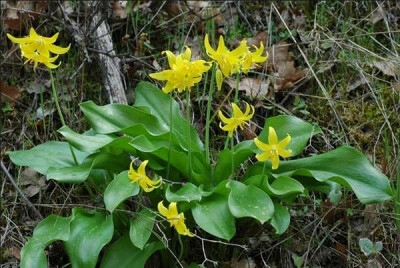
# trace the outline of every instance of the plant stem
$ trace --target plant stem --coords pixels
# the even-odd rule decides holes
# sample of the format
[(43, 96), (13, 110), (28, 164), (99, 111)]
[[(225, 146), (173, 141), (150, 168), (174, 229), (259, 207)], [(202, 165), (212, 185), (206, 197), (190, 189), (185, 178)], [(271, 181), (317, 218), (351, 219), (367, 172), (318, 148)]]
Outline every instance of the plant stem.
[(211, 79), (209, 89), (208, 98), (206, 115), (205, 140), (206, 158), (207, 160), (211, 165), (210, 158), (209, 140), (210, 124), (211, 107), (212, 101), (212, 97), (214, 89), (214, 85), (215, 73), (216, 72), (215, 68), (215, 64), (213, 64), (212, 71)]
[(170, 165), (171, 153), (172, 135), (173, 123), (172, 108), (173, 100), (171, 95), (169, 111), (170, 115), (170, 129), (169, 138), (168, 155), (167, 170), (167, 174), (166, 176), (169, 181), (170, 169)]
[[(62, 124), (64, 126), (66, 126), (64, 118), (60, 107), (57, 93), (54, 82), (54, 80), (51, 69), (48, 69), (49, 71), (51, 82), (53, 95), (58, 113)], [(69, 143), (69, 147), (75, 164), (78, 165), (78, 162), (72, 147)]]
[(231, 165), (232, 179), (235, 179), (236, 175), (235, 177), (234, 171), (235, 173), (234, 160), (234, 139), (233, 135), (230, 139), (231, 143)]
[(234, 99), (234, 103), (237, 104), (238, 102), (239, 88), (239, 84), (241, 75), (241, 71), (237, 73), (236, 80), (235, 94)]
[(400, 162), (398, 162), (397, 167), (397, 173), (396, 190), (396, 194), (394, 199), (394, 203), (395, 221), (396, 225), (399, 238), (400, 236)]
[(191, 125), (190, 120), (191, 122), (190, 113), (190, 93), (188, 88), (186, 91), (186, 113), (188, 124), (188, 130), (187, 128), (188, 136), (188, 161), (189, 161), (188, 166), (188, 170), (189, 182), (191, 179), (192, 168), (191, 157), (191, 131), (190, 127)]
[(45, 139), (47, 135), (46, 128), (46, 124), (45, 113), (44, 102), (43, 93), (44, 89), (43, 86), (40, 86), (40, 99), (42, 114), (43, 124), (43, 128), (45, 137)]
[[(266, 165), (267, 161), (265, 161), (263, 167), (262, 172), (261, 176), (262, 174), (262, 178), (260, 182), (260, 186), (259, 187), (261, 188), (263, 181), (265, 173)], [(268, 176), (266, 176), (267, 181), (268, 180)]]

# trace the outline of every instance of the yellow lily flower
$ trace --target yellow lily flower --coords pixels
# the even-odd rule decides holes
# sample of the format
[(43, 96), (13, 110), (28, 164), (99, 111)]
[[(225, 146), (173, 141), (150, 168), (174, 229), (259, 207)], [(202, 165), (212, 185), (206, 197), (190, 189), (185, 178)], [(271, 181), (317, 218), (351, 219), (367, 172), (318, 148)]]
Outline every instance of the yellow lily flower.
[(247, 74), (253, 64), (260, 63), (262, 63), (266, 61), (268, 57), (268, 52), (265, 57), (261, 56), (264, 50), (264, 46), (262, 42), (261, 43), (259, 48), (255, 47), (257, 46), (253, 46), (255, 49), (255, 51), (253, 52), (248, 51), (244, 56), (244, 58), (242, 64), (242, 69), (243, 73)]
[(291, 140), (291, 136), (287, 133), (287, 137), (282, 140), (283, 141), (278, 142), (278, 138), (274, 128), (273, 127), (269, 127), (268, 145), (255, 138), (254, 141), (257, 147), (264, 152), (256, 155), (257, 161), (264, 162), (271, 158), (272, 164), (272, 169), (277, 169), (279, 165), (279, 156), (286, 158), (291, 156), (292, 150), (288, 149), (285, 149), (289, 144)]
[(70, 44), (68, 47), (64, 48), (52, 44), (57, 40), (59, 33), (57, 33), (51, 37), (44, 37), (37, 34), (35, 30), (31, 27), (29, 36), (21, 38), (17, 38), (8, 33), (7, 36), (12, 42), (19, 44), (21, 51), (22, 56), (28, 59), (25, 63), (30, 62), (34, 62), (34, 69), (36, 69), (38, 63), (42, 63), (51, 68), (57, 68), (60, 64), (56, 65), (52, 63), (58, 57), (50, 57), (50, 53), (58, 55), (67, 53), (70, 48)]
[(163, 201), (158, 202), (158, 210), (162, 216), (166, 217), (166, 218), (170, 223), (170, 227), (174, 226), (177, 232), (182, 235), (187, 235), (191, 237), (196, 236), (188, 230), (184, 222), (185, 220), (184, 213), (182, 213), (178, 214), (177, 207), (177, 203), (172, 201), (169, 205), (168, 209), (163, 205)]
[[(243, 130), (243, 125), (245, 124), (249, 124), (245, 121), (248, 121), (253, 117), (254, 113), (254, 106), (250, 105), (246, 102), (246, 109), (244, 113), (240, 110), (240, 109), (235, 103), (231, 103), (233, 111), (233, 117), (231, 118), (226, 118), (219, 109), (218, 113), (220, 118), (222, 122), (226, 124), (225, 126), (222, 126), (220, 122), (220, 128), (225, 131), (228, 131), (229, 138), (233, 136), (233, 132), (239, 127)], [(249, 111), (252, 110), (252, 112)]]
[(146, 166), (148, 162), (148, 160), (144, 160), (140, 165), (137, 171), (134, 170), (132, 165), (133, 161), (132, 161), (130, 165), (130, 169), (128, 173), (128, 177), (133, 181), (130, 183), (134, 183), (138, 182), (141, 188), (146, 192), (150, 192), (157, 188), (161, 186), (162, 180), (160, 179), (156, 181), (151, 180), (146, 174), (145, 171)]
[(213, 49), (210, 44), (208, 34), (206, 34), (204, 42), (206, 51), (210, 58), (216, 61), (224, 76), (228, 77), (232, 74), (239, 73), (242, 59), (248, 50), (247, 45), (247, 41), (243, 39), (238, 48), (230, 52), (226, 47), (224, 41), (224, 39), (221, 35), (219, 38), (219, 42), (217, 50)]
[(162, 53), (167, 55), (167, 56), (170, 69), (155, 73), (150, 74), (150, 77), (157, 80), (167, 80), (166, 86), (162, 89), (164, 93), (168, 93), (175, 89), (181, 92), (194, 86), (195, 84), (200, 82), (202, 78), (202, 74), (207, 71), (211, 68), (210, 64), (203, 60), (199, 60), (191, 62), (191, 50), (187, 46), (185, 52), (176, 56), (170, 51), (165, 51)]

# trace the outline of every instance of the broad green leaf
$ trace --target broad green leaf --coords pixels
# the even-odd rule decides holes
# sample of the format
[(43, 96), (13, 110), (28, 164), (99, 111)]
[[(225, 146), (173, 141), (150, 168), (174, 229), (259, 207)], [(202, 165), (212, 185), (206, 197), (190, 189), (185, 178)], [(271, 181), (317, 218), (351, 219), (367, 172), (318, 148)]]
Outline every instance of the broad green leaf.
[(138, 194), (140, 190), (138, 183), (132, 184), (128, 176), (128, 171), (123, 171), (123, 172), (114, 177), (114, 179), (107, 187), (104, 193), (104, 202), (106, 209), (112, 213), (117, 206), (126, 199), (130, 197)]
[(87, 133), (81, 134), (76, 133), (67, 126), (64, 126), (57, 131), (62, 134), (66, 139), (69, 142), (76, 148), (81, 151), (85, 152), (92, 153), (103, 147), (117, 147), (121, 149), (125, 149), (127, 151), (131, 150), (130, 146), (128, 145), (131, 139), (132, 138), (126, 136), (118, 137), (113, 134), (93, 134), (92, 131), (88, 131)]
[(113, 235), (114, 229), (112, 217), (105, 214), (107, 213), (99, 212), (89, 212), (81, 208), (73, 208), (73, 220), (71, 223), (71, 231), (69, 240), (64, 242), (64, 245), (68, 254), (72, 267), (79, 268), (88, 268), (95, 267), (97, 262), (98, 256), (102, 248), (109, 242), (110, 242)]
[(118, 156), (112, 154), (102, 153), (98, 153), (87, 157), (81, 165), (65, 167), (55, 168), (53, 167), (49, 168), (47, 175), (47, 179), (53, 179), (65, 183), (78, 183), (86, 180), (90, 173), (92, 169), (105, 169), (109, 171), (114, 171), (119, 172), (125, 170), (129, 168), (129, 156), (125, 154), (122, 154)]
[(292, 157), (297, 155), (303, 152), (309, 140), (312, 136), (317, 134), (321, 132), (320, 128), (304, 121), (296, 117), (292, 116), (284, 115), (268, 118), (265, 122), (263, 130), (258, 137), (262, 142), (268, 143), (268, 139), (269, 129), (270, 126), (274, 128), (277, 134), (279, 141), (285, 138), (288, 133), (291, 137), (291, 143), (286, 148), (292, 150)]
[(256, 219), (262, 224), (271, 218), (274, 212), (274, 206), (271, 199), (265, 192), (258, 188), (252, 185), (248, 186), (240, 182), (234, 181), (230, 181), (226, 186), (231, 189), (228, 200), (229, 208), (233, 216), (237, 218), (247, 217), (251, 217)]
[(156, 215), (156, 213), (148, 209), (144, 209), (137, 213), (135, 215), (134, 219), (130, 221), (130, 227), (129, 236), (132, 243), (137, 247), (142, 250), (143, 250), (152, 233), (154, 222)]
[(231, 213), (229, 209), (228, 202), (228, 195), (213, 192), (213, 194), (208, 197), (204, 198), (199, 202), (195, 202), (192, 208), (192, 212), (194, 219), (200, 228), (213, 235), (217, 237), (229, 240), (234, 236), (236, 231), (235, 224), (235, 218)]
[[(258, 138), (267, 143), (269, 126), (274, 127), (280, 140), (285, 137), (288, 132), (291, 136), (291, 143), (287, 148), (292, 150), (292, 156), (295, 156), (303, 151), (308, 141), (312, 136), (321, 132), (320, 128), (312, 125), (296, 117), (283, 115), (269, 118), (265, 121), (265, 125), (263, 130), (260, 134)], [(221, 151), (214, 169), (214, 178), (217, 183), (226, 179), (232, 174), (232, 152), (226, 149)], [(253, 141), (243, 141), (236, 145), (233, 152), (234, 168), (236, 168), (251, 156), (260, 151), (255, 145)]]
[[(48, 169), (52, 167), (57, 168), (63, 167), (74, 166), (75, 164), (71, 154), (70, 148), (68, 142), (56, 142), (52, 141), (36, 146), (29, 150), (24, 150), (9, 152), (7, 152), (11, 159), (16, 165), (23, 166), (28, 166), (34, 169), (40, 173), (46, 175), (48, 171)], [(75, 149), (74, 152), (76, 156), (78, 163), (81, 163), (83, 159), (87, 156), (87, 153), (82, 152)]]
[(38, 268), (47, 268), (47, 259), (45, 255), (44, 251), (46, 247), (42, 242), (36, 239), (32, 238), (28, 238), (28, 242), (26, 243), (22, 249), (21, 253), (21, 257), (20, 268), (29, 268), (33, 267)]
[(134, 125), (141, 125), (145, 126), (146, 131), (153, 135), (160, 135), (168, 132), (168, 127), (160, 123), (158, 119), (153, 115), (138, 108), (122, 104), (111, 104), (103, 106), (98, 106), (91, 101), (88, 101), (80, 104), (81, 109), (84, 113), (85, 118), (90, 124), (96, 133), (103, 134), (108, 134), (113, 133)]
[(286, 176), (278, 176), (271, 184), (267, 183), (268, 190), (273, 193), (273, 194), (278, 196), (296, 193), (300, 193), (304, 192), (304, 187), (301, 183), (294, 179), (290, 177)]
[[(135, 106), (144, 106), (148, 108), (163, 124), (169, 128), (170, 124), (170, 105), (172, 100), (172, 112), (173, 124), (172, 131), (177, 135), (178, 139), (188, 145), (188, 124), (187, 120), (183, 118), (180, 112), (179, 106), (177, 102), (168, 94), (163, 93), (163, 92), (152, 84), (148, 82), (140, 82), (137, 86), (135, 92), (136, 93)], [(197, 133), (196, 129), (192, 126), (190, 126), (190, 129), (192, 148), (198, 148), (198, 151), (203, 151), (203, 145)], [(187, 145), (183, 147), (187, 148)]]
[(167, 188), (165, 196), (168, 201), (171, 202), (179, 202), (184, 201), (188, 202), (195, 201), (200, 201), (202, 198), (202, 188), (198, 187), (191, 183), (185, 183), (184, 185), (175, 192), (172, 192), (170, 186)]
[(148, 258), (155, 252), (159, 250), (164, 248), (163, 243), (159, 241), (155, 242), (149, 243), (141, 250), (133, 245), (130, 239), (127, 233), (125, 235), (110, 246), (105, 252), (101, 262), (100, 268), (108, 268), (112, 267), (125, 268), (143, 268)]
[(290, 176), (299, 175), (313, 177), (320, 181), (330, 180), (338, 183), (344, 186), (349, 187), (354, 191), (358, 199), (363, 203), (371, 203), (384, 201), (393, 197), (393, 193), (387, 177), (371, 165), (367, 158), (360, 152), (353, 148), (344, 146), (334, 150), (323, 154), (301, 159), (289, 161), (282, 161), (278, 169), (272, 173)]
[(278, 203), (274, 202), (274, 213), (272, 216), (270, 223), (275, 229), (278, 235), (282, 234), (286, 231), (289, 226), (290, 222), (290, 215), (288, 211), (285, 207)]
[(20, 268), (37, 267), (47, 267), (47, 259), (44, 253), (45, 248), (52, 242), (57, 240), (61, 240), (65, 241), (69, 239), (70, 233), (70, 224), (72, 217), (67, 218), (56, 215), (50, 215), (45, 219), (38, 224), (35, 229), (33, 233), (33, 237), (29, 238), (27, 243), (24, 246), (21, 252), (21, 261)]

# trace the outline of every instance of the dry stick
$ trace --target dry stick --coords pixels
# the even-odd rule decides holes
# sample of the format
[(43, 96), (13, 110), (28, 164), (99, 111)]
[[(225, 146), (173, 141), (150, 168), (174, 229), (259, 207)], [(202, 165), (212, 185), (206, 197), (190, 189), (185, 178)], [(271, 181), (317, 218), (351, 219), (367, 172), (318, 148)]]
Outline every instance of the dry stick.
[(5, 166), (2, 160), (1, 159), (0, 164), (2, 169), (6, 175), (6, 176), (10, 181), (14, 187), (20, 195), (25, 202), (33, 211), (37, 216), (38, 218), (42, 220), (43, 218), (43, 216), (41, 214), (29, 200), (18, 186), (17, 184), (11, 175), (8, 171), (8, 170)]
[(349, 142), (346, 133), (345, 128), (343, 124), (339, 118), (339, 116), (334, 106), (333, 100), (332, 99), (329, 95), (327, 91), (317, 76), (310, 64), (306, 56), (298, 44), (297, 40), (294, 37), (281, 15), (274, 4), (275, 3), (271, 3), (272, 6), (282, 22), (290, 35), (291, 38), (296, 45), (298, 49), (305, 61), (310, 70), (317, 82), (329, 104), (335, 115), (340, 126), (344, 132), (344, 136), (347, 144)]

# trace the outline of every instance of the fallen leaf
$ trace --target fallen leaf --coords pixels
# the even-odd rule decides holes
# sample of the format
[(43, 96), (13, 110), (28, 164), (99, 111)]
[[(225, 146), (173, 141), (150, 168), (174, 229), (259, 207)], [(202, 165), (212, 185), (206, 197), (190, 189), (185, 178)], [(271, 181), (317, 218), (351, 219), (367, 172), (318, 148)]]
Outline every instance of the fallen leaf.
[(260, 47), (261, 41), (263, 44), (265, 48), (268, 42), (268, 34), (264, 31), (261, 32), (257, 33), (255, 36), (247, 39), (247, 45), (250, 47), (257, 46), (255, 47)]
[(113, 11), (113, 17), (116, 18), (123, 19), (127, 18), (128, 15), (126, 14), (130, 11), (127, 10), (127, 5), (128, 1), (119, 1), (113, 0), (115, 1), (111, 3), (111, 7)]
[(23, 192), (29, 197), (30, 197), (34, 196), (40, 192), (40, 190), (44, 188), (46, 184), (46, 180), (44, 176), (41, 176), (38, 172), (33, 169), (28, 167), (24, 169), (20, 176), (20, 185), (25, 186), (27, 187), (23, 189)]
[(55, 111), (55, 109), (54, 108), (50, 109), (49, 104), (50, 103), (46, 103), (43, 108), (45, 109), (42, 109), (42, 107), (39, 107), (36, 111), (36, 115), (37, 119), (42, 119), (47, 116), (54, 113)]
[(347, 92), (349, 92), (367, 83), (369, 83), (369, 80), (364, 77), (357, 76), (356, 79), (352, 79), (349, 83), (347, 88)]
[[(239, 91), (245, 91), (245, 94), (250, 97), (262, 98), (268, 95), (269, 91), (268, 88), (270, 81), (268, 80), (263, 80), (256, 78), (244, 78), (239, 81)], [(227, 79), (226, 81), (231, 88), (236, 88), (236, 80), (232, 79)]]
[(13, 257), (18, 260), (22, 259), (21, 258), (21, 250), (13, 246), (14, 247), (8, 248), (6, 248), (4, 254), (7, 257)]
[(24, 24), (24, 20), (31, 19), (36, 19), (45, 14), (45, 11), (47, 7), (46, 1), (4, 1), (6, 2), (1, 1), (2, 6), (0, 7), (5, 11), (5, 15), (2, 19), (7, 27), (13, 30), (19, 30), (23, 29)]
[(400, 76), (400, 63), (396, 63), (392, 61), (386, 60), (388, 61), (375, 61), (371, 64), (377, 68), (383, 73), (386, 75), (391, 76)]
[(15, 101), (20, 97), (20, 93), (18, 88), (13, 86), (9, 86), (4, 83), (6, 82), (0, 82), (0, 94), (1, 92), (0, 98), (1, 102), (5, 102), (9, 103), (14, 106), (15, 105)]
[(400, 92), (400, 83), (393, 83), (392, 86), (393, 84), (393, 89), (395, 89), (399, 94)]

